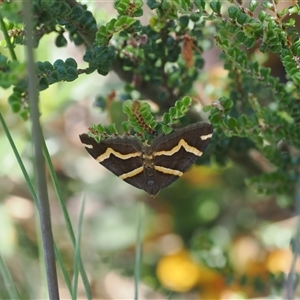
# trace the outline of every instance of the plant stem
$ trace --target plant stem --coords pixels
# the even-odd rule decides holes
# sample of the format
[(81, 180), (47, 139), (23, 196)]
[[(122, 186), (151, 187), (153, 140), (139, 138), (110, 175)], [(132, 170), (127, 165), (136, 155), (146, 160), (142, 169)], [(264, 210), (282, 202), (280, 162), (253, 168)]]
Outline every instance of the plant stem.
[(13, 46), (10, 40), (10, 38), (7, 31), (5, 24), (1, 15), (0, 13), (0, 26), (2, 30), (6, 43), (7, 47), (9, 50), (11, 57), (13, 60), (17, 60), (16, 54), (15, 54)]
[(143, 226), (145, 214), (145, 208), (144, 203), (140, 202), (139, 204), (138, 202), (138, 218), (137, 239), (136, 247), (135, 260), (134, 277), (135, 289), (135, 294), (134, 299), (137, 300), (139, 299), (139, 284), (141, 275), (142, 255), (143, 234)]
[(32, 1), (24, 1), (23, 7), (24, 21), (26, 30), (27, 52), (28, 87), (30, 114), (32, 122), (32, 134), (34, 153), (34, 159), (37, 189), (39, 208), (40, 221), (43, 245), (45, 256), (45, 261), (47, 277), (49, 297), (52, 300), (58, 300), (59, 298), (58, 286), (55, 259), (53, 240), (52, 229), (50, 215), (49, 199), (48, 196), (44, 159), (42, 150), (43, 146), (43, 142), (42, 131), (39, 118), (40, 114), (38, 104), (38, 91), (37, 76), (33, 50), (33, 39), (32, 34), (33, 30)]

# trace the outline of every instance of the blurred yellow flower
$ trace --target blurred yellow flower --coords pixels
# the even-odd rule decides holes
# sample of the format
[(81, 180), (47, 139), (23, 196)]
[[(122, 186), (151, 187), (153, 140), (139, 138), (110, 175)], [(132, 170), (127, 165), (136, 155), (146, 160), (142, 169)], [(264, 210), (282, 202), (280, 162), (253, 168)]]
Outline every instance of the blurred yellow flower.
[(188, 172), (184, 173), (185, 174), (181, 177), (185, 180), (188, 181), (191, 185), (208, 188), (214, 187), (219, 184), (220, 184), (220, 175), (221, 171), (220, 170), (205, 166), (199, 166), (195, 165), (190, 168)]
[[(273, 251), (268, 254), (268, 256), (266, 264), (267, 268), (271, 273), (275, 273), (282, 272), (288, 273), (291, 267), (291, 264), (293, 259), (293, 255), (290, 248), (287, 249), (278, 249)], [(296, 264), (296, 271), (299, 272), (300, 270), (300, 264), (299, 259)]]
[(189, 253), (184, 250), (182, 250), (173, 254), (162, 257), (158, 263), (156, 271), (158, 278), (162, 285), (171, 290), (178, 292), (184, 292), (189, 290), (194, 287), (198, 283), (200, 276), (200, 271), (197, 264), (193, 261)]

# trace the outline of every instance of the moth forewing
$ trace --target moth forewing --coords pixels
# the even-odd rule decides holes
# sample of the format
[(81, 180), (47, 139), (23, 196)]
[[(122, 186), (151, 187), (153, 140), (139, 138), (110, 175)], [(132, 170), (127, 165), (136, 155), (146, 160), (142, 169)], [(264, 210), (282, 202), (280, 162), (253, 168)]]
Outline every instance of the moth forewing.
[(90, 155), (96, 159), (101, 164), (116, 175), (128, 183), (138, 188), (145, 190), (149, 195), (154, 196), (163, 188), (168, 186), (175, 181), (202, 155), (212, 136), (213, 129), (209, 123), (196, 123), (177, 130), (171, 133), (154, 138), (150, 145), (142, 144), (137, 138), (128, 136), (111, 138), (102, 140), (98, 143), (91, 137), (86, 134), (80, 135), (81, 141)]
[(120, 137), (103, 140), (98, 144), (92, 137), (90, 137), (86, 134), (81, 134), (80, 138), (86, 149), (92, 157), (109, 170), (119, 177), (125, 174), (133, 171), (138, 168), (142, 168), (142, 151), (141, 146), (138, 140), (132, 137)]
[(183, 128), (179, 129), (168, 135), (159, 137), (152, 142), (155, 165), (159, 165), (184, 172), (202, 155), (204, 151), (207, 146), (212, 135), (212, 126), (207, 123), (195, 123)]
[(175, 131), (170, 134), (161, 136), (154, 139), (151, 145), (153, 152), (153, 161), (155, 166), (156, 174), (155, 173), (156, 180), (160, 185), (160, 189), (168, 186), (179, 178), (203, 153), (212, 135), (212, 126), (207, 123), (196, 123)]

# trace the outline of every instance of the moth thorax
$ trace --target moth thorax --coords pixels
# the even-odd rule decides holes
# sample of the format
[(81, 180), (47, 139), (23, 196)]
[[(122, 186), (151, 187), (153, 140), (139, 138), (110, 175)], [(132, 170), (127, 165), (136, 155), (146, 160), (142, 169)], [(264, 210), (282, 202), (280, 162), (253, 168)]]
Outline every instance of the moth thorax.
[(153, 168), (154, 164), (153, 162), (153, 158), (152, 149), (149, 147), (145, 147), (143, 152), (143, 163), (145, 168)]

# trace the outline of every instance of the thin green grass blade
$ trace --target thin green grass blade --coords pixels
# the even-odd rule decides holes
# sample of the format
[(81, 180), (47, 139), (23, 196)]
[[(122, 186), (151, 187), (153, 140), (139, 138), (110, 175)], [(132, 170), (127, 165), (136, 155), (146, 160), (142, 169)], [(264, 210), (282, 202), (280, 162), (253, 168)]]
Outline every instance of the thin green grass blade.
[[(16, 158), (22, 172), (27, 185), (35, 204), (36, 209), (38, 209), (38, 203), (37, 196), (32, 183), (19, 153), (11, 136), (10, 133), (1, 113), (0, 114), (0, 122), (8, 139), (8, 140)], [(69, 289), (70, 294), (72, 294), (71, 284), (66, 270), (63, 263), (60, 255), (56, 257), (66, 283)], [(40, 260), (40, 265), (41, 273), (43, 277), (43, 282), (42, 286), (46, 286), (46, 280), (44, 275), (45, 273), (45, 267), (44, 260)], [(38, 238), (39, 257), (42, 257), (43, 251), (42, 243), (41, 239), (41, 235), (42, 234), (37, 234)], [(40, 233), (40, 226), (38, 226), (39, 221), (37, 219), (36, 221), (36, 226), (38, 233)], [(59, 254), (58, 248), (57, 248), (56, 244), (54, 244), (56, 253)], [(36, 215), (38, 219), (38, 213), (34, 214)]]
[(0, 256), (0, 273), (2, 274), (3, 280), (4, 282), (11, 299), (15, 300), (20, 299), (21, 299), (17, 289), (10, 275), (10, 273), (1, 255)]
[(65, 282), (67, 286), (70, 293), (71, 296), (72, 294), (72, 287), (70, 279), (67, 271), (65, 267), (64, 266), (63, 260), (59, 251), (56, 244), (54, 244), (54, 249), (56, 258), (59, 265)]
[[(32, 183), (24, 165), (20, 155), (10, 134), (9, 130), (3, 117), (1, 113), (0, 114), (0, 122), (11, 147), (13, 151), (24, 178), (31, 195), (34, 201), (36, 210), (38, 210), (38, 203), (37, 196)], [(43, 257), (43, 250), (40, 231), (39, 220), (39, 215), (37, 211), (35, 214), (35, 222), (37, 230), (38, 249), (39, 257)], [(46, 286), (45, 267), (44, 259), (43, 261), (41, 258), (40, 263), (40, 271), (42, 275), (42, 280), (41, 281), (43, 282), (42, 287)], [(44, 294), (44, 292), (41, 293)]]
[(138, 216), (137, 237), (136, 249), (135, 258), (134, 279), (134, 287), (135, 291), (134, 300), (138, 300), (139, 296), (139, 284), (141, 276), (142, 256), (143, 233), (143, 232), (145, 213), (145, 206), (143, 202), (139, 202), (138, 205)]
[(81, 237), (83, 221), (83, 216), (85, 204), (85, 200), (83, 198), (80, 211), (80, 215), (78, 224), (78, 228), (77, 241), (75, 247), (74, 267), (74, 273), (73, 288), (73, 292), (74, 300), (78, 299), (77, 298), (78, 282), (79, 269), (81, 260), (80, 246), (81, 244)]
[(7, 137), (11, 147), (13, 151), (18, 163), (20, 167), (27, 185), (35, 203), (36, 207), (38, 207), (37, 197), (29, 176), (22, 161), (21, 156), (20, 156), (13, 140), (8, 129), (1, 113), (0, 114), (0, 122)]
[[(43, 146), (43, 151), (46, 162), (56, 194), (58, 200), (63, 214), (66, 225), (67, 230), (74, 248), (75, 250), (76, 244), (75, 236), (69, 215), (64, 201), (62, 195), (61, 191), (55, 171), (47, 148), (45, 142)], [(81, 259), (80, 257), (79, 268), (80, 272), (85, 290), (87, 298), (90, 300), (92, 299), (89, 283), (83, 264)]]

